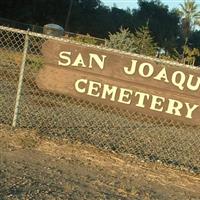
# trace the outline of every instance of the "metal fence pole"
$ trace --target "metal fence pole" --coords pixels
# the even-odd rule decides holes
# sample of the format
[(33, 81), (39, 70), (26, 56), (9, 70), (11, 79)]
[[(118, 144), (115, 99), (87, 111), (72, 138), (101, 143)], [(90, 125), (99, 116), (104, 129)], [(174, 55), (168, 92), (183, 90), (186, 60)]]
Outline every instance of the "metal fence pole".
[(18, 116), (19, 106), (21, 95), (22, 86), (24, 74), (25, 65), (26, 61), (28, 46), (29, 39), (29, 35), (28, 32), (29, 34), (28, 30), (25, 37), (25, 40), (23, 53), (22, 64), (21, 62), (20, 72), (18, 86), (15, 106), (13, 119), (12, 126), (14, 129), (16, 126)]

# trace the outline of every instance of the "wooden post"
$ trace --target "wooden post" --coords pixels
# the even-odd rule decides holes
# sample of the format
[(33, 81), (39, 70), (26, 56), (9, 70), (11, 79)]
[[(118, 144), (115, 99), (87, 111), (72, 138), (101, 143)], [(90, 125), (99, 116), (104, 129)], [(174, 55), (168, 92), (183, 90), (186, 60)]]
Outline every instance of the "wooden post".
[(27, 55), (28, 45), (28, 43), (29, 39), (28, 30), (27, 33), (25, 37), (25, 40), (23, 53), (22, 64), (21, 62), (20, 72), (18, 86), (16, 100), (15, 106), (13, 119), (12, 126), (14, 129), (16, 126), (18, 116), (19, 106), (21, 95), (22, 86), (23, 82), (24, 72), (26, 60)]

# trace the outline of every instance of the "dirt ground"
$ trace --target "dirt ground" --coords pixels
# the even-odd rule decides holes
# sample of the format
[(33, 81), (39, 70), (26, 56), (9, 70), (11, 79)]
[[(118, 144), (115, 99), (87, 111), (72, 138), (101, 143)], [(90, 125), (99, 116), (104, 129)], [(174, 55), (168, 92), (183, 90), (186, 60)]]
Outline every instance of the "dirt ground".
[(46, 138), (41, 138), (37, 133), (23, 130), (12, 131), (0, 128), (1, 157), (0, 164), (0, 200), (15, 200), (19, 199), (27, 200), (31, 199), (50, 200), (64, 199), (65, 200), (80, 200), (84, 199), (91, 200), (130, 200), (185, 200), (200, 200), (200, 176), (177, 170), (166, 167), (158, 163), (146, 163), (133, 157), (124, 156), (113, 153), (109, 153), (105, 151), (101, 151), (91, 146), (87, 146), (79, 144), (70, 144), (65, 140), (50, 140)]

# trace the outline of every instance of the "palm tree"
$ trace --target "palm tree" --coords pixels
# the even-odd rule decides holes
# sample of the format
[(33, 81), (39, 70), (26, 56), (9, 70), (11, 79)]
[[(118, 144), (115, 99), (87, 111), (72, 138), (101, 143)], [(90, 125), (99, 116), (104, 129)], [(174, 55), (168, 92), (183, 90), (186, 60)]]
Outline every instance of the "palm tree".
[(200, 11), (198, 9), (198, 4), (196, 4), (195, 0), (185, 0), (184, 4), (180, 4), (181, 8), (182, 9), (179, 9), (180, 16), (182, 17), (182, 21), (183, 31), (185, 38), (188, 38), (190, 33), (190, 32), (194, 30), (196, 25), (199, 25), (200, 27)]

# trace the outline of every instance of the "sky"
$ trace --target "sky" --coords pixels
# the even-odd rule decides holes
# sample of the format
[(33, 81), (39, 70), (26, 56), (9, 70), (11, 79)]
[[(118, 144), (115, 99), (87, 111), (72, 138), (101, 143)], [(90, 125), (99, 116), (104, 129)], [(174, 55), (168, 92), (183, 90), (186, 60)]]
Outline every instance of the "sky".
[[(121, 8), (126, 9), (128, 7), (132, 9), (135, 8), (137, 8), (137, 0), (100, 0), (107, 6), (113, 6), (114, 2), (116, 4), (118, 8)], [(162, 3), (169, 6), (170, 9), (179, 7), (180, 3), (184, 3), (184, 0), (161, 0)], [(196, 0), (196, 2), (199, 6), (200, 9), (200, 0)]]

